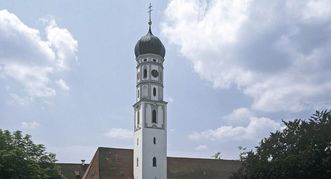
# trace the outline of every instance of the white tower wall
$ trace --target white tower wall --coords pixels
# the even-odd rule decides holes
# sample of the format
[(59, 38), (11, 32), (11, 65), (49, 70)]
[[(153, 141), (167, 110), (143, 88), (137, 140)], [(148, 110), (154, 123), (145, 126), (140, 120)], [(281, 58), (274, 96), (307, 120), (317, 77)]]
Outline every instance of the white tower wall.
[(133, 163), (134, 171), (134, 179), (167, 179), (167, 102), (163, 101), (163, 62), (164, 60), (161, 56), (153, 54), (144, 54), (137, 57), (137, 84), (136, 88), (137, 94), (136, 100), (137, 102), (133, 105), (135, 113), (134, 120), (134, 159)]

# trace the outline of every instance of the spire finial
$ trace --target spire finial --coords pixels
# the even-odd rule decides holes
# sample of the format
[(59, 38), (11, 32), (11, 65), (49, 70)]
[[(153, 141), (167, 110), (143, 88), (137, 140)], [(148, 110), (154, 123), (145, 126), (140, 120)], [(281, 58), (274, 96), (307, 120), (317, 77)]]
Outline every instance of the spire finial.
[(151, 19), (152, 8), (152, 4), (150, 2), (149, 7), (149, 11), (148, 9), (149, 17), (149, 23), (148, 21), (149, 27), (149, 31), (151, 31), (152, 20)]

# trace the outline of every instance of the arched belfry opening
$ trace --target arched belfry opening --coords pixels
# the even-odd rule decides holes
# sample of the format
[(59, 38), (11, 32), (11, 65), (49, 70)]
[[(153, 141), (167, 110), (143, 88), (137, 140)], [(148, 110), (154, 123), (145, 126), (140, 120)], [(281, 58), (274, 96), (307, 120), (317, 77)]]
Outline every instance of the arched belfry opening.
[(147, 69), (144, 69), (143, 72), (143, 78), (146, 79), (147, 77)]
[(153, 157), (153, 167), (157, 167), (157, 161), (156, 157)]
[(157, 113), (155, 109), (153, 109), (152, 112), (152, 123), (157, 123)]

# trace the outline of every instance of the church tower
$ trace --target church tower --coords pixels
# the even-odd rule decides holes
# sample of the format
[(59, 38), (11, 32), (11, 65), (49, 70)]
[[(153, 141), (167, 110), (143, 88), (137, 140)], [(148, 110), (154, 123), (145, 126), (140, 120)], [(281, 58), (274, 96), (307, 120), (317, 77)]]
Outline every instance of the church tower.
[(167, 179), (167, 103), (163, 99), (163, 70), (164, 72), (163, 65), (165, 54), (165, 49), (159, 38), (153, 35), (151, 28), (152, 23), (151, 18), (151, 4), (149, 7), (149, 29), (146, 35), (142, 37), (137, 43), (135, 47), (135, 55), (137, 64), (136, 68), (137, 72), (136, 91), (136, 103), (133, 105), (134, 109), (134, 157), (133, 161), (134, 179)]

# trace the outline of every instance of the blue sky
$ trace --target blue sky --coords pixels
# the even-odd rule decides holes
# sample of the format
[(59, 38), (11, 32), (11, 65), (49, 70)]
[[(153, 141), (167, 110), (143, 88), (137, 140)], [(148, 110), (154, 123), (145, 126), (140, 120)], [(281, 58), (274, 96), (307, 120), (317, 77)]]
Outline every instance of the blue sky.
[[(165, 75), (165, 98), (168, 102), (168, 156), (209, 157), (219, 151), (224, 159), (238, 159), (238, 145), (252, 149), (260, 140), (271, 132), (282, 128), (281, 120), (307, 117), (317, 109), (330, 108), (331, 74), (331, 2), (327, 0), (300, 0), (271, 2), (266, 0), (163, 0), (153, 2), (153, 33), (161, 39), (166, 48)], [(104, 1), (49, 1), (33, 0), (28, 2), (16, 1), (0, 1), (0, 129), (20, 130), (32, 135), (35, 142), (45, 144), (49, 151), (56, 153), (60, 162), (78, 162), (82, 159), (90, 160), (98, 146), (132, 148), (133, 110), (132, 105), (135, 101), (135, 60), (133, 49), (140, 37), (147, 33), (148, 20), (147, 8), (150, 1)]]

